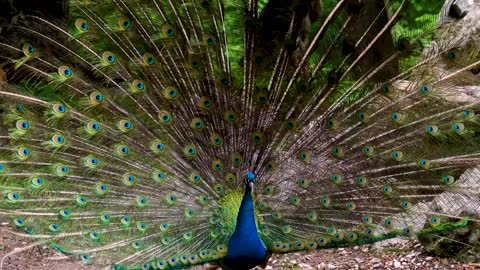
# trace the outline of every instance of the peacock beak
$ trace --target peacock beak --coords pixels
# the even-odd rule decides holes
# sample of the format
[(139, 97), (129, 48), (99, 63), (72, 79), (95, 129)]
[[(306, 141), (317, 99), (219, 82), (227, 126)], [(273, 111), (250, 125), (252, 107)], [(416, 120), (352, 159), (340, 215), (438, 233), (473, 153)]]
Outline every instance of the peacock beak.
[(249, 185), (253, 191), (254, 186), (254, 182), (249, 182)]

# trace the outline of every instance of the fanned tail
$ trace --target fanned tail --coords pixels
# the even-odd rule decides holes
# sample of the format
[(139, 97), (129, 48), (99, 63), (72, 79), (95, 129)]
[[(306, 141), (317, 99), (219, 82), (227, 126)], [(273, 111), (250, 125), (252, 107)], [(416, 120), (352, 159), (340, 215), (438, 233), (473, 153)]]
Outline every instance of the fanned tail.
[[(431, 234), (464, 226), (471, 220), (478, 221), (471, 211), (458, 212), (450, 198), (466, 199), (478, 196), (478, 178), (459, 176), (480, 163), (478, 96), (473, 93), (480, 80), (474, 70), (480, 66), (479, 48), (472, 37), (448, 39), (457, 28), (455, 22), (436, 27), (430, 17), (421, 33), (404, 33), (396, 28), (410, 8), (407, 1), (337, 2), (316, 24), (311, 22), (319, 17), (321, 6), (290, 0), (276, 32), (269, 33), (268, 13), (285, 10), (271, 1), (260, 12), (257, 1), (182, 0), (138, 1), (84, 1), (72, 1), (70, 21), (65, 25), (30, 15), (15, 28), (21, 40), (17, 44), (0, 42), (1, 58), (6, 62), (10, 83), (0, 82), (4, 124), (9, 134), (0, 133), (0, 184), (2, 191), (0, 214), (33, 238), (50, 242), (54, 249), (98, 265), (130, 268), (177, 269), (225, 258), (229, 239), (235, 231), (247, 171), (256, 176), (254, 194), (256, 227), (250, 231), (258, 234), (269, 252), (280, 253), (365, 244), (395, 237)], [(358, 15), (379, 11), (371, 20)], [(425, 48), (424, 41), (433, 38), (435, 42)], [(424, 207), (426, 203), (437, 204), (442, 207)]]

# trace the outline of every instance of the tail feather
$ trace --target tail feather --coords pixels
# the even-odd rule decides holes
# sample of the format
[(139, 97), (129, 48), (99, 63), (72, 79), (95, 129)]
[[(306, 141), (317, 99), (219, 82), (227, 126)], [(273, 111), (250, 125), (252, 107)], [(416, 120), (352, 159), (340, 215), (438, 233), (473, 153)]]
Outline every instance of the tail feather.
[[(443, 42), (457, 25), (425, 26), (421, 33), (409, 33), (410, 37), (392, 35), (410, 7), (407, 1), (360, 3), (365, 15), (372, 9), (380, 11), (373, 19), (358, 17), (349, 1), (339, 1), (317, 26), (309, 21), (317, 17), (320, 6), (304, 6), (302, 1), (294, 2), (283, 18), (288, 29), (268, 34), (268, 13), (277, 10), (271, 2), (259, 13), (257, 1), (121, 1), (79, 1), (72, 3), (68, 26), (29, 14), (15, 29), (23, 40), (17, 44), (0, 42), (0, 57), (14, 67), (8, 72), (11, 82), (0, 82), (2, 122), (7, 132), (0, 133), (0, 185), (3, 191), (0, 214), (33, 238), (50, 242), (56, 250), (94, 264), (163, 269), (186, 267), (211, 261), (219, 261), (226, 256), (229, 239), (235, 232), (246, 172), (252, 172), (257, 178), (254, 189), (256, 227), (251, 230), (258, 234), (269, 252), (279, 253), (371, 243), (394, 237), (436, 233), (457, 228), (476, 218), (458, 211), (460, 204), (448, 204), (451, 199), (470, 203), (478, 192), (476, 177), (459, 176), (466, 170), (479, 165), (478, 121), (478, 96), (473, 93), (479, 79), (471, 71), (480, 65), (478, 49), (472, 40), (456, 39)], [(297, 28), (313, 34), (307, 47)], [(436, 41), (424, 49), (422, 43), (433, 35)], [(351, 34), (364, 19), (368, 26)], [(455, 93), (463, 93), (462, 98), (452, 100)], [(379, 51), (384, 44), (391, 49)]]

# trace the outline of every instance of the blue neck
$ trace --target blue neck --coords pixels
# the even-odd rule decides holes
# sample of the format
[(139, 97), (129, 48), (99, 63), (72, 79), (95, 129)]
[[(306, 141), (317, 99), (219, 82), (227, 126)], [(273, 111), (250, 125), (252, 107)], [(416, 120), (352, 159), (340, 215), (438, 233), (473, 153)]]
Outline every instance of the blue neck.
[(247, 183), (245, 191), (239, 211), (235, 231), (229, 241), (228, 248), (228, 252), (225, 261), (226, 265), (231, 269), (249, 269), (254, 267), (265, 261), (267, 257), (266, 249), (263, 243), (258, 236), (254, 214), (254, 208), (251, 191), (252, 192), (251, 188)]

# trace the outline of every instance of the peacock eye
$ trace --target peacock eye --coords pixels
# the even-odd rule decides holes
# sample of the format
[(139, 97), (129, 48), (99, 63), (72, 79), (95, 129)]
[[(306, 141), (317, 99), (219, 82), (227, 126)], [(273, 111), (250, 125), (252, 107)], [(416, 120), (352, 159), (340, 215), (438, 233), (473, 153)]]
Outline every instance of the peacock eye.
[(131, 89), (131, 90), (134, 94), (136, 93), (140, 93), (145, 91), (146, 90), (146, 86), (142, 80), (140, 80), (136, 79), (132, 81), (130, 85)]
[(115, 64), (117, 60), (116, 55), (109, 51), (105, 51), (102, 55), (102, 58), (104, 62), (103, 65), (107, 66), (111, 64)]
[(99, 123), (94, 121), (91, 121), (86, 124), (86, 128), (85, 128), (87, 133), (92, 136), (96, 135), (101, 129), (101, 127)]
[(53, 135), (51, 140), (54, 146), (56, 147), (60, 147), (66, 144), (66, 140), (64, 136), (58, 134), (54, 134), (56, 135)]
[(85, 261), (89, 259), (89, 256), (87, 255), (83, 255), (81, 256), (82, 260), (84, 260)]
[(17, 103), (16, 106), (16, 111), (20, 113), (22, 113), (24, 111), (24, 107), (22, 103)]
[(206, 44), (210, 46), (211, 46), (215, 44), (215, 42), (214, 38), (210, 37), (206, 39)]
[(167, 124), (167, 125), (172, 123), (172, 114), (171, 116), (170, 112), (166, 111), (160, 111), (158, 115), (158, 117), (163, 124)]
[(115, 153), (121, 157), (125, 157), (128, 153), (129, 155), (129, 147), (125, 145), (117, 145), (115, 148)]
[(452, 127), (453, 131), (459, 134), (463, 133), (465, 130), (465, 125), (462, 123), (455, 123)]
[(20, 198), (19, 194), (14, 192), (9, 192), (11, 193), (7, 193), (7, 202), (12, 203), (12, 204), (17, 202)]
[(439, 129), (438, 126), (434, 125), (430, 125), (426, 127), (426, 133), (433, 135), (435, 135), (439, 133)]
[(130, 20), (125, 18), (120, 18), (118, 21), (118, 25), (121, 31), (122, 30), (128, 30), (132, 25)]
[(36, 50), (34, 46), (30, 43), (25, 43), (22, 48), (22, 50), (25, 56), (28, 57), (34, 57), (36, 53)]
[(63, 78), (65, 80), (73, 76), (73, 73), (70, 67), (66, 66), (60, 66), (57, 71), (61, 78)]
[(67, 110), (65, 106), (61, 104), (53, 104), (52, 107), (53, 116), (57, 118), (61, 118), (64, 117)]
[(451, 60), (455, 60), (456, 59), (456, 55), (455, 51), (449, 51), (447, 55), (449, 56), (447, 57)]
[(40, 178), (35, 177), (31, 179), (31, 187), (35, 189), (39, 188), (43, 185), (44, 181), (44, 180)]
[(451, 185), (455, 182), (455, 178), (453, 176), (449, 175), (446, 176), (445, 175), (442, 179), (442, 182), (446, 185)]
[(22, 120), (18, 120), (16, 123), (16, 128), (20, 131), (22, 131), (22, 134), (30, 128), (30, 125), (28, 121)]
[(432, 86), (428, 85), (422, 85), (420, 88), (421, 93), (425, 95), (431, 94), (433, 89)]
[(475, 111), (471, 110), (464, 110), (462, 114), (463, 116), (464, 117), (468, 119), (473, 118), (475, 115)]
[(77, 19), (75, 22), (75, 26), (80, 33), (87, 32), (89, 30), (89, 26), (88, 22), (84, 19)]
[(337, 127), (337, 121), (335, 119), (331, 119), (326, 122), (326, 126), (328, 129), (335, 130)]
[(260, 105), (264, 105), (267, 104), (268, 100), (268, 95), (267, 93), (262, 91), (263, 92), (261, 92), (256, 95), (256, 99), (257, 101)]
[(50, 224), (49, 227), (49, 229), (53, 232), (55, 232), (59, 230), (59, 229), (58, 225), (54, 224)]
[(373, 155), (375, 151), (373, 147), (371, 146), (364, 146), (362, 150), (363, 154), (368, 157), (374, 156)]
[(388, 86), (383, 86), (382, 91), (383, 94), (389, 94), (390, 92), (390, 90)]
[(19, 147), (21, 148), (18, 148), (17, 153), (19, 158), (23, 160), (24, 160), (30, 157), (31, 155), (31, 151), (27, 148), (23, 147)]
[(162, 27), (162, 31), (167, 37), (171, 37), (175, 35), (175, 31), (173, 27), (172, 26), (167, 24)]

